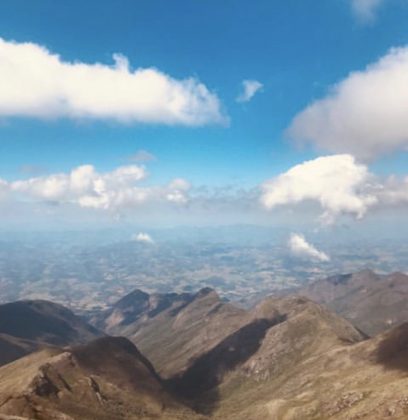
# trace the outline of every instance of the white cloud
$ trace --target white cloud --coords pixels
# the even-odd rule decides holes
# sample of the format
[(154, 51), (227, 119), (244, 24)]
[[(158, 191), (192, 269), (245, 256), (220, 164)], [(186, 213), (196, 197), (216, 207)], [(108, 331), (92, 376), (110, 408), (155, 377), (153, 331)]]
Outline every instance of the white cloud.
[[(189, 183), (181, 179), (174, 180), (168, 186), (156, 187), (139, 186), (139, 182), (147, 176), (144, 168), (136, 165), (122, 166), (110, 172), (98, 173), (92, 165), (83, 165), (74, 169), (69, 173), (54, 174), (47, 176), (31, 178), (27, 180), (21, 180), (8, 183), (9, 190), (22, 196), (36, 199), (75, 204), (84, 208), (91, 208), (108, 210), (112, 209), (116, 210), (136, 206), (149, 201), (166, 201), (184, 205), (188, 200)], [(177, 201), (168, 195), (178, 194)]]
[(168, 191), (166, 195), (167, 200), (174, 203), (183, 204), (187, 203), (188, 199), (186, 193), (191, 187), (190, 183), (185, 180), (181, 178), (177, 178), (170, 183), (168, 187)]
[[(73, 214), (92, 217), (94, 210), (98, 210), (98, 217), (110, 217), (114, 216), (160, 218), (181, 217), (182, 223), (187, 220), (197, 220), (208, 223), (209, 217), (218, 219), (223, 217), (228, 224), (238, 215), (256, 222), (262, 220), (266, 221), (270, 218), (257, 203), (260, 197), (265, 208), (273, 209), (279, 206), (286, 206), (283, 212), (275, 212), (276, 217), (283, 217), (287, 221), (293, 206), (299, 206), (302, 213), (305, 208), (302, 203), (310, 201), (316, 203), (322, 210), (322, 221), (330, 224), (345, 213), (361, 219), (370, 209), (386, 209), (408, 205), (408, 178), (390, 177), (386, 180), (373, 176), (365, 165), (359, 164), (350, 155), (335, 155), (318, 158), (298, 165), (264, 183), (261, 187), (262, 193), (259, 198), (259, 189), (243, 189), (236, 185), (230, 185), (218, 188), (194, 187), (185, 179), (177, 178), (166, 184), (152, 185), (143, 166), (135, 165), (122, 166), (107, 172), (101, 172), (91, 165), (85, 165), (77, 167), (68, 172), (52, 174), (11, 181), (0, 179), (0, 201), (3, 206), (31, 208), (42, 212), (51, 211), (56, 214)], [(315, 214), (314, 210), (301, 219), (312, 221)]]
[(261, 202), (268, 210), (280, 205), (295, 204), (307, 201), (314, 201), (319, 203), (324, 212), (321, 218), (327, 223), (332, 223), (337, 216), (344, 214), (350, 214), (359, 218), (363, 217), (369, 207), (377, 203), (377, 197), (370, 190), (372, 177), (365, 165), (358, 164), (351, 155), (333, 155), (314, 159), (295, 166), (284, 173), (266, 182), (262, 186)]
[(242, 83), (242, 91), (238, 97), (236, 99), (237, 102), (247, 102), (251, 100), (255, 94), (263, 88), (263, 84), (256, 80), (244, 80)]
[(139, 232), (139, 233), (132, 236), (132, 240), (138, 242), (150, 244), (153, 244), (154, 242), (150, 235), (146, 233), (142, 232)]
[(351, 73), (346, 79), (335, 85), (326, 97), (313, 103), (296, 116), (288, 130), (289, 137), (295, 140), (313, 143), (320, 149), (336, 153), (349, 153), (362, 159), (371, 159), (398, 150), (408, 150), (408, 120), (407, 116), (408, 102), (408, 47), (389, 50), (388, 54), (362, 71)]
[(7, 41), (0, 37), (0, 79), (3, 83), (0, 92), (0, 116), (17, 116), (47, 118), (65, 117), (77, 118), (111, 119), (123, 122), (175, 124), (194, 126), (215, 123), (224, 123), (227, 119), (222, 115), (220, 102), (217, 96), (195, 78), (177, 80), (154, 68), (141, 68), (131, 70), (127, 58), (119, 54), (114, 55), (114, 66), (99, 63), (89, 64), (81, 62), (68, 62), (39, 45), (32, 43), (19, 43)]
[(351, 0), (351, 4), (352, 10), (355, 15), (360, 21), (365, 22), (371, 22), (375, 19), (376, 13), (379, 7), (386, 0)]
[(326, 262), (330, 260), (330, 257), (325, 253), (315, 248), (312, 244), (308, 243), (303, 235), (292, 233), (289, 239), (288, 244), (290, 250), (292, 254), (298, 257), (305, 258), (309, 258), (313, 260), (321, 261), (322, 262)]
[(403, 204), (408, 204), (408, 176), (403, 179), (399, 179), (395, 176), (391, 176), (386, 180), (381, 189), (378, 193), (379, 199), (383, 204), (390, 206), (398, 205)]

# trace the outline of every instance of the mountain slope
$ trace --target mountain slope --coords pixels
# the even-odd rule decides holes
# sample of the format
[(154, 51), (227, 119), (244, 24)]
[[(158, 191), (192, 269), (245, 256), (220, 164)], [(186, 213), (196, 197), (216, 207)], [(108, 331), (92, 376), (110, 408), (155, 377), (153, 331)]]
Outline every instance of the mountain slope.
[(0, 305), (0, 365), (7, 363), (33, 351), (37, 350), (47, 345), (62, 346), (84, 343), (102, 335), (102, 333), (75, 315), (69, 310), (62, 306), (51, 302), (50, 301), (19, 301)]
[(153, 318), (162, 313), (167, 313), (170, 311), (175, 311), (180, 308), (189, 303), (195, 297), (187, 293), (180, 294), (172, 293), (159, 294), (161, 293), (149, 294), (137, 289), (122, 298), (107, 310), (97, 315), (92, 319), (92, 323), (110, 334), (114, 334), (120, 331), (126, 330), (130, 331), (134, 329), (136, 321), (141, 321)]
[[(290, 296), (282, 298), (268, 298), (248, 312), (221, 301), (213, 290), (205, 289), (194, 295), (154, 296), (137, 293), (127, 299), (121, 308), (116, 308), (117, 323), (111, 323), (109, 328), (129, 331), (136, 341), (142, 342), (158, 360), (166, 380), (161, 379), (149, 361), (125, 338), (105, 337), (65, 351), (55, 347), (32, 354), (0, 368), (0, 414), (42, 419), (129, 419), (148, 418), (183, 419), (208, 418), (219, 420), (283, 420), (360, 419), (373, 420), (408, 418), (408, 322), (370, 339), (347, 321), (326, 308), (302, 296)], [(112, 310), (105, 319), (112, 317)], [(183, 405), (188, 404), (195, 412)]]
[(175, 391), (188, 398), (197, 410), (216, 419), (252, 420), (327, 419), (357, 419), (378, 420), (386, 418), (408, 418), (408, 323), (369, 340), (348, 322), (319, 305), (303, 297), (268, 298), (250, 312), (251, 321), (193, 362), (186, 371), (170, 379), (169, 383)]
[(33, 341), (18, 338), (4, 334), (0, 334), (0, 366), (1, 366), (35, 351), (37, 351), (41, 346), (37, 343)]
[(143, 357), (132, 343), (123, 338), (104, 337), (67, 351), (56, 348), (43, 350), (32, 354), (0, 368), (0, 413), (39, 419), (77, 419), (86, 420), (94, 419), (109, 420), (153, 418), (174, 419), (194, 419), (196, 415), (172, 399), (165, 391), (158, 376), (149, 362)]
[[(149, 318), (145, 310), (138, 314), (137, 320), (120, 326), (121, 331), (127, 331), (134, 342), (143, 344), (148, 358), (152, 355), (173, 394), (186, 401), (198, 412), (216, 420), (233, 420), (357, 419), (378, 420), (386, 418), (408, 418), (408, 349), (408, 323), (370, 339), (349, 322), (322, 306), (302, 296), (291, 296), (280, 298), (267, 298), (251, 310), (246, 311), (221, 301), (214, 291), (205, 289), (182, 304), (173, 305)], [(359, 281), (366, 286), (369, 273), (361, 273)], [(347, 278), (332, 279), (336, 283), (347, 282)], [(330, 291), (322, 289), (321, 293), (328, 299)], [(354, 284), (345, 286), (354, 291)]]
[(330, 309), (349, 320), (360, 329), (370, 335), (374, 335), (391, 327), (396, 326), (408, 320), (408, 276), (402, 273), (395, 273), (385, 276), (378, 275), (368, 269), (358, 273), (331, 277), (318, 281), (299, 290), (298, 293), (303, 295), (317, 302), (327, 305)]
[[(348, 345), (362, 341), (364, 337), (349, 323), (316, 304), (304, 298), (291, 297), (282, 299), (267, 299), (247, 314), (246, 320), (239, 329), (227, 336), (213, 348), (191, 362), (187, 370), (172, 377), (168, 382), (174, 391), (192, 400), (193, 405), (200, 411), (208, 414), (216, 412), (231, 395), (240, 395), (239, 389), (253, 383), (263, 382), (268, 383), (280, 375), (285, 375), (297, 364), (310, 357), (322, 354), (338, 345)], [(241, 400), (246, 404), (252, 404), (251, 398)]]
[(332, 347), (321, 353), (310, 354), (287, 366), (283, 372), (275, 369), (273, 363), (268, 366), (269, 376), (265, 378), (259, 377), (242, 377), (232, 376), (218, 388), (218, 405), (213, 417), (217, 419), (285, 420), (304, 419), (308, 420), (329, 419), (350, 419), (382, 420), (386, 418), (395, 419), (408, 419), (408, 323), (372, 339), (349, 345), (340, 344)]
[(148, 357), (162, 377), (168, 378), (185, 369), (189, 365), (190, 361), (210, 349), (224, 338), (239, 328), (246, 319), (247, 312), (222, 301), (214, 290), (206, 288), (193, 295), (189, 294), (159, 294), (149, 295), (136, 291), (121, 300), (95, 322), (100, 327), (105, 326), (105, 331), (110, 334), (125, 336), (135, 343), (142, 353)]

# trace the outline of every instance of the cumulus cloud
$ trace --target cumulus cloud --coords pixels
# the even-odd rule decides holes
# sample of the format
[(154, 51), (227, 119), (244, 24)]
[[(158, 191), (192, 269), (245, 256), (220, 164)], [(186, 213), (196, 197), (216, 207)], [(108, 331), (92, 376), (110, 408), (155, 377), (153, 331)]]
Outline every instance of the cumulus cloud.
[(249, 102), (257, 92), (258, 92), (263, 88), (263, 84), (256, 80), (244, 80), (242, 83), (242, 91), (238, 97), (236, 99), (237, 102)]
[(188, 199), (186, 193), (191, 187), (190, 183), (184, 179), (180, 178), (177, 178), (170, 183), (168, 187), (168, 191), (166, 195), (166, 199), (171, 202), (179, 204), (183, 204), (187, 203)]
[(307, 258), (318, 261), (325, 262), (329, 261), (330, 257), (324, 252), (320, 251), (311, 244), (307, 242), (304, 236), (299, 234), (292, 233), (289, 239), (288, 244), (290, 250), (292, 254), (298, 257), (303, 258)]
[(382, 58), (362, 71), (352, 73), (345, 79), (332, 88), (330, 93), (324, 98), (313, 103), (295, 117), (287, 131), (290, 138), (302, 142), (309, 142), (324, 150), (337, 153), (349, 153), (361, 159), (371, 159), (398, 150), (408, 150), (408, 122), (406, 110), (408, 109), (408, 47), (392, 49)]
[(114, 53), (114, 65), (107, 65), (99, 63), (89, 64), (81, 62), (71, 62), (63, 61), (60, 56), (52, 53), (42, 46), (32, 43), (21, 43), (6, 41), (0, 37), (0, 78), (3, 82), (0, 92), (0, 116), (17, 116), (47, 118), (67, 117), (72, 118), (110, 119), (123, 122), (170, 124), (180, 124), (190, 126), (195, 126), (213, 123), (225, 123), (226, 117), (222, 114), (220, 101), (217, 96), (195, 78), (178, 80), (154, 68), (139, 68), (132, 70), (126, 57)]
[[(16, 181), (7, 184), (9, 191), (23, 196), (41, 200), (51, 201), (61, 203), (72, 203), (84, 208), (104, 209), (108, 210), (112, 209), (116, 210), (139, 205), (148, 201), (166, 201), (184, 205), (188, 200), (189, 183), (181, 179), (177, 179), (166, 186), (152, 187), (140, 186), (139, 182), (146, 178), (146, 172), (143, 167), (135, 165), (122, 166), (110, 172), (100, 173), (91, 165), (83, 165), (74, 169), (69, 173), (62, 173)], [(171, 196), (177, 194), (178, 199), (174, 200)]]
[(286, 172), (266, 182), (262, 186), (261, 202), (268, 210), (281, 205), (295, 204), (307, 201), (315, 201), (323, 208), (322, 220), (327, 223), (333, 222), (338, 215), (349, 214), (361, 219), (367, 211), (369, 207), (377, 203), (377, 198), (374, 192), (370, 192), (372, 177), (365, 165), (357, 163), (353, 156), (345, 154), (320, 157), (303, 163), (293, 167)]
[(146, 233), (142, 232), (140, 232), (132, 236), (132, 240), (135, 240), (133, 241), (149, 244), (153, 244), (154, 242), (150, 235)]
[(351, 4), (352, 10), (355, 15), (360, 21), (365, 22), (371, 22), (375, 19), (376, 13), (380, 5), (386, 1), (384, 0), (351, 0)]

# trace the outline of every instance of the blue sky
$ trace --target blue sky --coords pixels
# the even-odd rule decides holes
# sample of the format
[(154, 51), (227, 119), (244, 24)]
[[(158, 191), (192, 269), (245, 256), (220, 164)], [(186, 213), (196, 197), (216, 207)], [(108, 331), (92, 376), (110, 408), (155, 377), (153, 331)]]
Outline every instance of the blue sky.
[[(362, 0), (298, 0), (246, 2), (239, 0), (211, 1), (176, 0), (116, 1), (97, 0), (60, 2), (41, 0), (33, 2), (15, 0), (0, 2), (0, 37), (7, 43), (23, 44), (28, 42), (46, 48), (50, 54), (58, 54), (61, 62), (114, 65), (112, 55), (117, 52), (127, 57), (130, 71), (140, 68), (153, 68), (178, 81), (191, 77), (203, 84), (219, 101), (219, 111), (225, 118), (224, 122), (209, 121), (202, 125), (157, 122), (123, 121), (112, 118), (75, 117), (63, 115), (34, 117), (22, 111), (0, 115), (0, 178), (9, 183), (59, 173), (68, 173), (74, 168), (87, 164), (100, 173), (112, 172), (119, 167), (132, 164), (144, 165), (149, 176), (142, 180), (142, 185), (166, 185), (176, 178), (184, 178), (192, 189), (202, 186), (219, 187), (232, 185), (250, 192), (299, 164), (335, 153), (350, 153), (385, 185), (385, 178), (394, 175), (402, 179), (407, 173), (407, 142), (397, 137), (395, 147), (384, 147), (372, 153), (340, 145), (334, 133), (332, 146), (313, 133), (318, 130), (330, 133), (331, 127), (300, 124), (292, 136), (287, 132), (295, 117), (315, 101), (330, 95), (335, 84), (345, 80), (352, 71), (365, 71), (367, 65), (375, 63), (393, 47), (405, 47), (408, 43), (408, 2), (399, 0), (366, 1), (366, 13), (356, 8)], [(263, 86), (248, 102), (236, 102), (244, 80), (258, 80)], [(130, 157), (141, 150), (154, 154), (156, 161), (132, 163)], [(321, 196), (302, 192), (300, 199), (289, 199), (282, 204), (296, 204), (304, 199), (314, 201), (323, 208)], [(299, 137), (299, 133), (317, 137), (301, 146), (287, 137)], [(357, 217), (364, 215), (355, 207), (344, 210)], [(405, 186), (399, 184), (394, 188), (405, 197)], [(347, 133), (360, 131), (354, 125)], [(350, 188), (360, 189), (361, 181)], [(275, 200), (270, 208), (283, 203)]]

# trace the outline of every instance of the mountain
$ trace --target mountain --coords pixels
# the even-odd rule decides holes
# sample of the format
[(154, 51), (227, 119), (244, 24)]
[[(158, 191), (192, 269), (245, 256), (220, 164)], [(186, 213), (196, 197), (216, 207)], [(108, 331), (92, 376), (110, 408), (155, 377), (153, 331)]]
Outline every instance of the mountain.
[(387, 329), (398, 325), (408, 320), (408, 276), (402, 273), (395, 273), (388, 275), (379, 275), (369, 270), (365, 270), (354, 274), (339, 275), (320, 280), (299, 290), (298, 293), (326, 306), (332, 310), (350, 321), (357, 327), (369, 335), (374, 335)]
[(93, 319), (93, 323), (107, 332), (114, 333), (127, 327), (136, 322), (140, 320), (144, 320), (152, 318), (163, 312), (167, 313), (170, 311), (188, 304), (195, 297), (187, 293), (180, 294), (174, 293), (168, 293), (162, 294), (156, 293), (151, 295), (137, 289), (122, 298), (113, 305), (108, 310), (96, 315)]
[(218, 420), (225, 419), (243, 420), (336, 419), (357, 419), (378, 420), (386, 418), (408, 418), (408, 398), (406, 392), (408, 384), (408, 323), (369, 339), (345, 320), (306, 298), (293, 296), (285, 298), (268, 298), (250, 312), (251, 321), (224, 339), (212, 349), (193, 361), (188, 368), (168, 381), (173, 390), (188, 399), (196, 410)]
[[(373, 338), (353, 343), (340, 343), (326, 347), (323, 351), (317, 350), (302, 352), (304, 338), (294, 338), (292, 342), (282, 342), (274, 351), (265, 340), (259, 351), (257, 358), (248, 361), (236, 372), (225, 378), (216, 390), (217, 398), (213, 406), (213, 418), (220, 419), (250, 420), (329, 419), (354, 419), (381, 420), (386, 418), (395, 419), (408, 419), (408, 399), (406, 391), (408, 384), (408, 323)], [(326, 342), (326, 334), (321, 332), (315, 336), (316, 344)], [(286, 351), (296, 344), (298, 348), (286, 355)], [(270, 358), (264, 357), (270, 353)], [(280, 340), (286, 338), (281, 335)]]
[(164, 389), (160, 379), (149, 361), (142, 356), (133, 344), (124, 338), (103, 337), (84, 345), (67, 350), (56, 348), (50, 348), (31, 354), (0, 368), (0, 415), (11, 415), (42, 420), (59, 419), (103, 420), (138, 419), (156, 418), (161, 419), (194, 419), (199, 417), (174, 400)]
[[(117, 323), (109, 323), (109, 329), (126, 333), (137, 345), (141, 344), (147, 357), (152, 357), (171, 392), (186, 402), (195, 410), (211, 419), (258, 420), (320, 419), (324, 418), (377, 420), (385, 418), (408, 418), (407, 384), (408, 323), (370, 339), (346, 320), (304, 296), (271, 297), (264, 300), (251, 310), (243, 310), (221, 300), (212, 289), (204, 289), (196, 294), (182, 297), (173, 295), (172, 303), (163, 310), (152, 314), (148, 294), (144, 296), (145, 307), (140, 311), (132, 303), (132, 298), (128, 296), (126, 308), (129, 316), (119, 315), (123, 309), (116, 308)], [(160, 301), (160, 297), (155, 295), (154, 302)]]
[(232, 396), (235, 404), (243, 410), (242, 404), (253, 405), (253, 397), (241, 393), (244, 388), (250, 392), (255, 383), (263, 383), (268, 386), (277, 378), (289, 374), (293, 367), (307, 359), (322, 354), (336, 346), (343, 345), (347, 346), (364, 340), (364, 336), (345, 320), (331, 313), (326, 309), (302, 297), (291, 297), (287, 298), (268, 298), (248, 313), (238, 329), (227, 335), (212, 348), (191, 361), (186, 370), (172, 377), (168, 382), (170, 387), (177, 393), (192, 401), (193, 405), (198, 411), (208, 414), (216, 414)]
[[(268, 297), (251, 310), (243, 310), (223, 301), (214, 290), (206, 288), (195, 294), (176, 294), (152, 295), (139, 291), (133, 292), (104, 313), (94, 317), (94, 322), (115, 333), (124, 332), (136, 343), (142, 343), (147, 352), (141, 352), (126, 338), (105, 336), (82, 345), (69, 348), (50, 347), (21, 358), (0, 368), (0, 416), (16, 416), (40, 419), (125, 419), (154, 418), (163, 419), (274, 420), (362, 419), (371, 420), (408, 418), (408, 322), (370, 338), (327, 308), (303, 296)], [(147, 360), (151, 354), (156, 359), (153, 365)], [(152, 368), (157, 363), (159, 370)]]
[(115, 304), (112, 308), (93, 320), (96, 326), (104, 329), (107, 334), (125, 336), (135, 343), (142, 353), (148, 357), (162, 377), (168, 378), (181, 371), (187, 367), (190, 360), (195, 358), (209, 350), (221, 340), (238, 329), (247, 318), (247, 312), (221, 300), (215, 291), (209, 288), (205, 288), (194, 294), (148, 294), (137, 290), (126, 296)]
[(40, 344), (33, 341), (21, 339), (11, 336), (4, 334), (0, 334), (0, 366), (1, 366), (35, 351), (36, 351), (41, 347)]
[(104, 334), (94, 327), (88, 324), (65, 307), (51, 302), (38, 300), (20, 301), (0, 305), (0, 366), (41, 348), (45, 346), (64, 346), (85, 343)]

